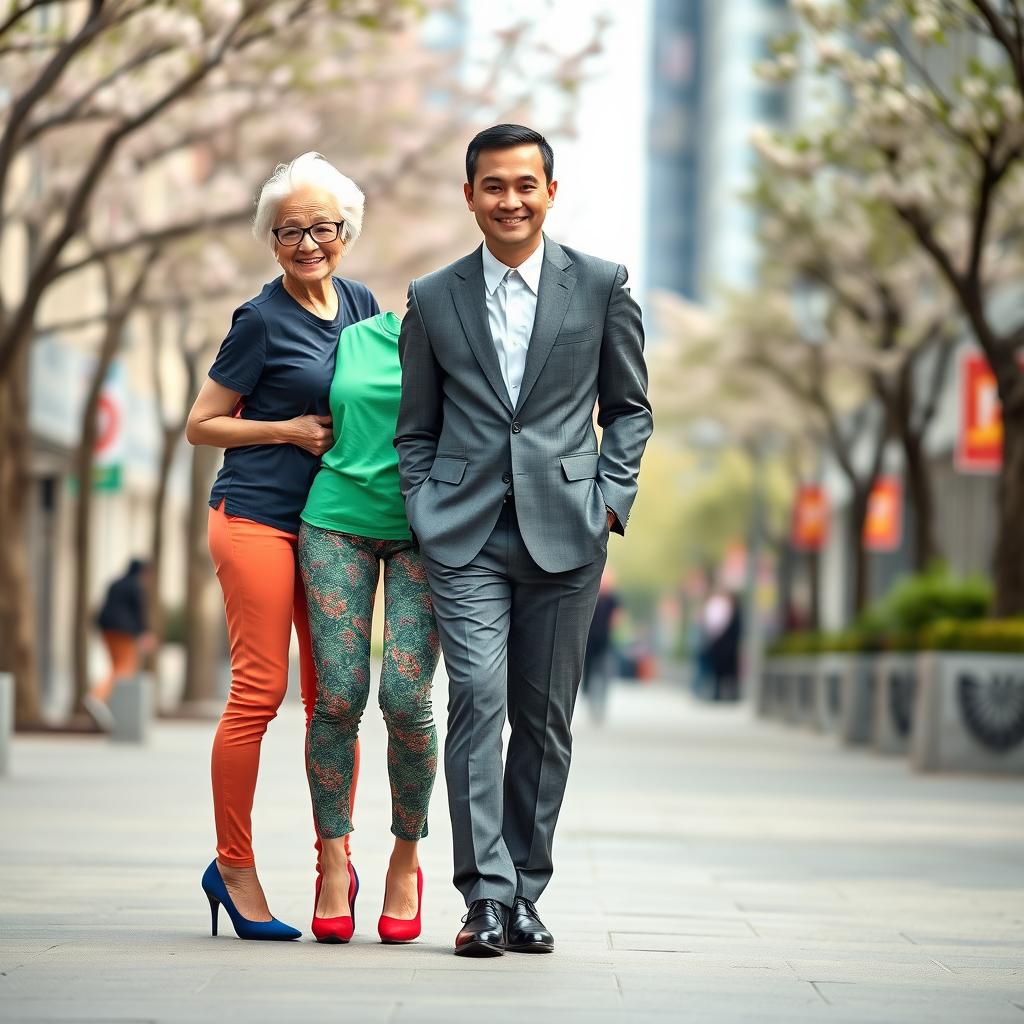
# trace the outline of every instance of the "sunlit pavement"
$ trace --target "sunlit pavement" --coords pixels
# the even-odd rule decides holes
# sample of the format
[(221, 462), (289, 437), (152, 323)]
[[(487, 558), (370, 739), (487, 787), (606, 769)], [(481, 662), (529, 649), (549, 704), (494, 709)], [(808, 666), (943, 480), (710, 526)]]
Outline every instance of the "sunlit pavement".
[(675, 687), (621, 687), (613, 693), (608, 724), (598, 729), (580, 709), (573, 772), (556, 842), (556, 876), (539, 909), (556, 936), (557, 953), (465, 962), (450, 955), (463, 907), (450, 882), (450, 840), (442, 778), (438, 782), (422, 856), (426, 880), (424, 936), (415, 946), (382, 947), (375, 938), (390, 837), (383, 727), (372, 699), (363, 727), (363, 767), (352, 855), (362, 880), (355, 940), (348, 946), (318, 946), (308, 934), (313, 882), (309, 801), (302, 768), (302, 720), (296, 704), (287, 705), (266, 739), (255, 817), (256, 857), (275, 914), (307, 931), (297, 944), (237, 941), (222, 913), (220, 938), (212, 938), (199, 878), (213, 851), (208, 765), (212, 723), (161, 722), (147, 747), (118, 747), (92, 737), (18, 738), (10, 777), (0, 781), (0, 1021), (485, 1021), (489, 1022), (718, 1021), (1024, 1022), (1024, 780), (912, 776), (901, 760), (838, 749), (830, 739), (753, 721), (744, 708), (698, 705)]

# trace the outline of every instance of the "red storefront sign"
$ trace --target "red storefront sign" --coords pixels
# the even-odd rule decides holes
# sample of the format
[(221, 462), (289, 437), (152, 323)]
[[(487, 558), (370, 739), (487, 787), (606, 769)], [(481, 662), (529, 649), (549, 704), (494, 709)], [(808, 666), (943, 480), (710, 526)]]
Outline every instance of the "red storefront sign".
[(823, 487), (818, 484), (802, 484), (798, 489), (794, 506), (791, 533), (791, 546), (798, 551), (818, 551), (823, 548), (827, 539), (829, 520), (829, 510), (827, 498)]
[(863, 543), (865, 550), (875, 552), (889, 552), (898, 550), (902, 542), (903, 528), (903, 491), (901, 478), (894, 476), (882, 476), (877, 479), (868, 500), (868, 509), (863, 532)]
[(960, 472), (997, 472), (1002, 463), (1003, 431), (1001, 409), (995, 376), (984, 356), (976, 352), (965, 352), (959, 363), (959, 404), (960, 410), (955, 465)]

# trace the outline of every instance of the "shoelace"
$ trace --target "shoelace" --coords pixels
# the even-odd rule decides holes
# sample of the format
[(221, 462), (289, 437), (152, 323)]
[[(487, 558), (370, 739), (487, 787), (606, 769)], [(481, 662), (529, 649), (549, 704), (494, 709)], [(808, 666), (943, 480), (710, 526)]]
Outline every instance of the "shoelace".
[[(478, 902), (480, 902), (486, 906), (481, 907), (477, 907), (473, 914), (474, 917), (478, 916), (483, 913), (485, 909), (489, 910), (501, 919), (503, 906), (495, 899), (486, 898)], [(462, 917), (462, 923), (467, 923), (470, 918), (470, 914), (467, 910), (467, 914)]]
[(516, 902), (524, 905), (531, 916), (539, 918), (535, 904), (524, 897), (519, 897)]

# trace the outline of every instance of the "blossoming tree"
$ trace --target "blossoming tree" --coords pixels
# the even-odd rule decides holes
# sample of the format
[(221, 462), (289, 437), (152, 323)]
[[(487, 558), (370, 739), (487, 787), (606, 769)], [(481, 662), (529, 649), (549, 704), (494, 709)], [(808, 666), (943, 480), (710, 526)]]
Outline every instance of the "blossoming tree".
[(889, 207), (905, 233), (929, 259), (993, 369), (1002, 405), (1004, 429), (1003, 463), (998, 487), (998, 523), (993, 568), (996, 614), (1024, 613), (1024, 536), (1019, 525), (1024, 517), (1024, 379), (1018, 357), (1024, 342), (1024, 321), (1013, 298), (1019, 288), (1011, 271), (1021, 260), (1021, 215), (1024, 210), (1024, 2), (1012, 0), (794, 0), (802, 29), (766, 71), (779, 79), (801, 73), (831, 83), (842, 102), (803, 130), (769, 140), (777, 157), (789, 162), (806, 161), (851, 177), (863, 192)]

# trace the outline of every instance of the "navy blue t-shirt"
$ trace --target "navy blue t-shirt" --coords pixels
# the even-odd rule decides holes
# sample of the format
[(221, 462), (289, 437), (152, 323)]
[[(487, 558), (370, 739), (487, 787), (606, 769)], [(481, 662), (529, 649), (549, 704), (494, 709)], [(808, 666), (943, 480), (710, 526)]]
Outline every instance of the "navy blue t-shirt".
[[(380, 313), (377, 302), (365, 284), (341, 278), (332, 278), (340, 300), (334, 321), (323, 320), (304, 308), (284, 289), (281, 276), (265, 286), (259, 295), (236, 309), (230, 329), (208, 374), (212, 380), (242, 395), (240, 418), (262, 421), (280, 421), (307, 414), (329, 415), (329, 391), (334, 371), (337, 343), (342, 329)], [(243, 446), (226, 450), (222, 467), (213, 486), (209, 503), (214, 509), (224, 500), (226, 513), (297, 534), (301, 513), (321, 459), (293, 444)]]

